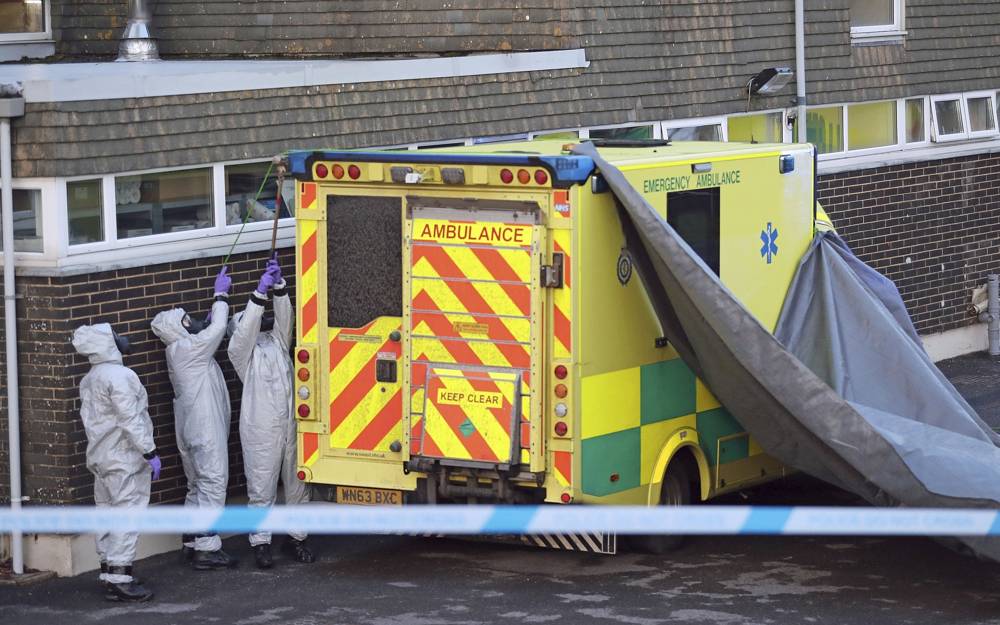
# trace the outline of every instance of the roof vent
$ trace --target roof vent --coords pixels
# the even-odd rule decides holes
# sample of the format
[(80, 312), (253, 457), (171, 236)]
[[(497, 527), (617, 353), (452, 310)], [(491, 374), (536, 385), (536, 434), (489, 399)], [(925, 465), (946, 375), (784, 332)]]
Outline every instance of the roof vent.
[(128, 20), (120, 43), (118, 61), (142, 61), (159, 60), (157, 44), (150, 31), (150, 24), (155, 4), (154, 0), (129, 0)]

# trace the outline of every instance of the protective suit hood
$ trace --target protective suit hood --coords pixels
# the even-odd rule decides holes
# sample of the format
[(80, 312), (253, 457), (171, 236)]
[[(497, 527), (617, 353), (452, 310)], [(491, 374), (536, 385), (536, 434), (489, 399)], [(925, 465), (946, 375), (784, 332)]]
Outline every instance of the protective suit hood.
[(191, 336), (188, 330), (184, 327), (182, 322), (183, 318), (187, 313), (183, 308), (174, 308), (169, 310), (158, 313), (154, 318), (151, 324), (151, 328), (155, 335), (162, 340), (164, 344), (168, 346), (177, 341)]
[(111, 326), (107, 323), (101, 323), (93, 325), (78, 327), (73, 334), (72, 344), (79, 354), (87, 356), (92, 365), (103, 363), (113, 363), (122, 364), (122, 354), (117, 348)]

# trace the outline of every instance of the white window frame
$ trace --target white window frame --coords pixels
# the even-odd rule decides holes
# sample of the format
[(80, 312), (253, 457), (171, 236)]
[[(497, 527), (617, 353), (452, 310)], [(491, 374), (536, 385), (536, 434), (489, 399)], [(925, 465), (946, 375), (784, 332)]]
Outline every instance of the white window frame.
[[(942, 143), (965, 140), (969, 138), (969, 126), (968, 113), (963, 94), (959, 93), (952, 94), (929, 96), (930, 103), (932, 124), (931, 131), (931, 140), (936, 143)], [(939, 134), (938, 123), (936, 108), (936, 102), (957, 101), (963, 126), (963, 131), (959, 133)]]
[(0, 44), (27, 42), (52, 41), (51, 14), (51, 4), (50, 0), (38, 0), (38, 3), (43, 4), (43, 16), (44, 28), (42, 32), (22, 33), (6, 33), (0, 32)]
[(791, 131), (789, 124), (788, 109), (768, 109), (728, 115), (723, 118), (723, 126), (727, 142), (730, 140), (728, 136), (728, 119), (753, 116), (766, 115), (777, 113), (781, 114), (782, 136), (781, 143), (788, 143), (792, 142)]
[(905, 30), (905, 0), (890, 0), (893, 5), (893, 23), (880, 25), (850, 27), (851, 40), (855, 43), (869, 43), (899, 40), (907, 34)]
[[(917, 99), (916, 97), (892, 100), (874, 100), (843, 104), (843, 124), (844, 130), (843, 143), (845, 147), (842, 152), (830, 153), (842, 156), (846, 155), (859, 156), (882, 153), (901, 149), (908, 145), (918, 145), (917, 143), (911, 144), (905, 144), (905, 135), (900, 135), (900, 128), (905, 126), (905, 120), (900, 121), (901, 110), (905, 113), (905, 105), (901, 108), (900, 102), (909, 99)], [(896, 142), (888, 145), (861, 149), (851, 149), (849, 142), (849, 108), (853, 105), (876, 104), (894, 102), (896, 106)], [(927, 136), (926, 113), (927, 107), (925, 103), (925, 137)]]
[(660, 122), (661, 131), (661, 137), (665, 138), (669, 136), (668, 130), (688, 127), (717, 125), (720, 129), (720, 141), (724, 142), (728, 141), (728, 130), (725, 116), (719, 116), (717, 117), (689, 118), (687, 119), (669, 120)]
[[(907, 149), (917, 147), (924, 147), (931, 144), (931, 139), (932, 131), (931, 124), (933, 123), (930, 111), (931, 105), (927, 96), (922, 97), (918, 96), (916, 97), (904, 97), (897, 100), (897, 133), (898, 145), (903, 149)], [(907, 134), (906, 119), (906, 103), (912, 100), (923, 100), (924, 134), (922, 140), (911, 142), (906, 141)]]
[[(966, 117), (966, 130), (970, 139), (991, 138), (1000, 136), (1000, 120), (997, 119), (996, 111), (997, 107), (996, 94), (994, 91), (978, 91), (976, 92), (968, 92), (963, 94), (963, 107)], [(973, 131), (971, 127), (971, 113), (969, 107), (969, 100), (987, 98), (990, 100), (989, 107), (994, 117), (993, 130), (977, 131)]]
[(652, 127), (653, 133), (653, 139), (662, 139), (664, 135), (661, 130), (661, 124), (664, 122), (652, 121), (648, 122), (637, 122), (621, 124), (615, 124), (592, 126), (579, 129), (579, 139), (590, 139), (590, 130), (600, 130), (620, 128)]
[[(267, 164), (269, 160), (253, 159), (248, 160), (230, 161), (213, 164), (213, 198), (216, 227), (204, 230), (213, 230), (223, 233), (236, 233), (242, 228), (244, 232), (265, 229), (269, 230), (273, 228), (273, 222), (269, 220), (232, 224), (228, 224), (226, 220), (225, 193), (225, 167), (233, 165), (256, 164)], [(284, 224), (294, 224), (294, 215), (290, 217), (278, 218), (279, 228)], [(295, 210), (299, 210), (296, 205)]]
[[(40, 217), (42, 221), (41, 235), (42, 239), (42, 252), (14, 250), (15, 259), (33, 260), (57, 258), (60, 247), (60, 231), (58, 223), (60, 212), (65, 215), (65, 208), (60, 203), (55, 179), (49, 178), (21, 178), (12, 180), (11, 190), (36, 190), (40, 192)], [(4, 253), (0, 251), (0, 259)]]

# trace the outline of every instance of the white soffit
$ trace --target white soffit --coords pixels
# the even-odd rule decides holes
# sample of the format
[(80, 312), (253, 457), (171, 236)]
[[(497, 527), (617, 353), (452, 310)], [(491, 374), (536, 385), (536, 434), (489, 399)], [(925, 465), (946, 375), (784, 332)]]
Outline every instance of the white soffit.
[(0, 65), (0, 83), (21, 83), (26, 102), (56, 102), (154, 97), (387, 81), (411, 80), (582, 68), (590, 66), (583, 48), (556, 51), (387, 60), (219, 60), (34, 64)]

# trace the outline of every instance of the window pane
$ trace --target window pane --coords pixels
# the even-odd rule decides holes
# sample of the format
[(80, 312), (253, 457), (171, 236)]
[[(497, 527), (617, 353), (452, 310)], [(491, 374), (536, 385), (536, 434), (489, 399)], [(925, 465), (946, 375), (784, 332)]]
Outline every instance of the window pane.
[(637, 140), (652, 139), (654, 135), (652, 126), (639, 126), (635, 127), (611, 128), (593, 129), (589, 132), (590, 138), (610, 139), (621, 140)]
[(728, 140), (733, 141), (759, 143), (781, 143), (783, 140), (782, 113), (775, 112), (758, 115), (741, 116), (728, 118), (727, 122), (728, 130)]
[(893, 145), (897, 144), (896, 103), (893, 101), (852, 105), (848, 105), (848, 150), (855, 150)]
[(926, 135), (924, 107), (924, 101), (921, 97), (920, 99), (910, 99), (905, 102), (906, 126), (906, 142), (909, 143), (926, 141)]
[(722, 141), (721, 125), (717, 124), (710, 125), (690, 126), (667, 129), (667, 139), (674, 141)]
[[(224, 170), (225, 182), (226, 224), (241, 224), (244, 220), (249, 222), (273, 220), (275, 203), (277, 181), (273, 168), (265, 183), (265, 178), (269, 167), (269, 163), (252, 163), (248, 164), (226, 166)], [(287, 180), (283, 182), (281, 209), (281, 218), (294, 216), (294, 180)]]
[(964, 132), (964, 127), (959, 100), (946, 100), (934, 102), (934, 109), (936, 120), (938, 135), (944, 135), (958, 134)]
[(894, 23), (894, 0), (850, 0), (849, 5), (851, 26), (856, 27), (890, 25)]
[(69, 241), (70, 245), (104, 241), (103, 218), (102, 183), (100, 179), (71, 182), (67, 182), (67, 205), (69, 228)]
[[(12, 194), (13, 201), (14, 249), (19, 252), (43, 252), (42, 227), (41, 194), (40, 190), (13, 189)], [(2, 237), (0, 237), (0, 250), (2, 250)]]
[(564, 131), (547, 133), (541, 133), (533, 135), (532, 140), (559, 140), (576, 141), (579, 137), (579, 132), (566, 130), (568, 131)]
[(807, 110), (807, 140), (816, 146), (819, 153), (822, 154), (843, 151), (843, 107), (833, 107)]
[(118, 235), (120, 239), (205, 228), (213, 226), (212, 189), (212, 169), (207, 168), (115, 177), (116, 194), (116, 215)]
[(35, 33), (44, 31), (44, 14), (42, 1), (31, 2), (24, 0), (0, 0), (0, 33)]
[(996, 126), (992, 106), (991, 98), (987, 97), (975, 97), (968, 99), (969, 119), (971, 132), (982, 132), (995, 130)]

